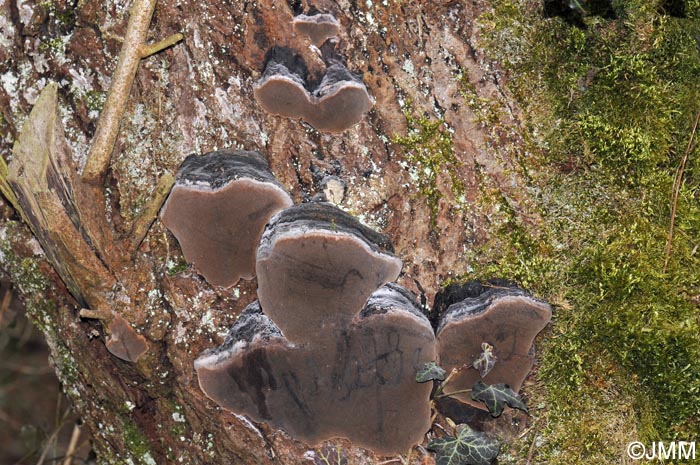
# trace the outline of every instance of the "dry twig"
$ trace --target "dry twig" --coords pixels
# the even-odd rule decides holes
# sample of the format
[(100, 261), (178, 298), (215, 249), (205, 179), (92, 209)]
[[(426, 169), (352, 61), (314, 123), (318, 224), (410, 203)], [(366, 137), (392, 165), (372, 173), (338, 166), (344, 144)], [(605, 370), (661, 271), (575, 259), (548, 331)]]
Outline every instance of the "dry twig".
[(112, 77), (110, 88), (98, 121), (95, 134), (90, 147), (86, 164), (82, 176), (83, 181), (94, 184), (100, 184), (109, 166), (111, 155), (118, 133), (120, 120), (126, 108), (126, 104), (139, 63), (143, 56), (142, 51), (157, 0), (134, 0), (130, 12), (130, 17), (115, 71)]
[(78, 424), (76, 423), (74, 426), (70, 441), (66, 453), (65, 458), (62, 465), (71, 465), (72, 463), (73, 457), (76, 451), (81, 432)]
[(684, 156), (678, 169), (674, 181), (674, 187), (671, 206), (671, 215), (670, 224), (665, 254), (665, 258), (663, 268), (663, 273), (666, 272), (671, 253), (672, 243), (674, 232), (675, 220), (679, 195), (686, 164), (690, 153), (694, 147), (694, 138), (700, 119), (700, 113), (698, 111), (694, 124), (687, 147), (685, 151)]

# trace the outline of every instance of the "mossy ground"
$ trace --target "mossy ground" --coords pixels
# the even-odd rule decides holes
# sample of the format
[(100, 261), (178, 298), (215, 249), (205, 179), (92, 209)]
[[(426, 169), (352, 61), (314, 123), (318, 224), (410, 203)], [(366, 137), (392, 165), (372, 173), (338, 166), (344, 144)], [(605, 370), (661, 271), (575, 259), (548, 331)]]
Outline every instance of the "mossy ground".
[(536, 230), (522, 223), (504, 200), (492, 197), (487, 201), (500, 206), (499, 218), (494, 218), (490, 242), (471, 252), (476, 276), (512, 278), (555, 305), (555, 315), (551, 327), (538, 342), (539, 369), (527, 391), (536, 427), (521, 444), (512, 444), (505, 453), (506, 462), (523, 463), (534, 440), (530, 463), (565, 464), (626, 463), (625, 445), (631, 441), (699, 440), (700, 429), (700, 150), (690, 150), (678, 198), (673, 241), (668, 266), (663, 269), (671, 219), (673, 182), (685, 153), (696, 115), (700, 110), (700, 0), (685, 2), (686, 19), (668, 16), (658, 0), (613, 1), (617, 19), (585, 18), (587, 29), (569, 26), (560, 19), (545, 19), (539, 1), (493, 0), (492, 10), (479, 18), (481, 41), (489, 56), (496, 56), (510, 78), (507, 87), (524, 111), (523, 139), (527, 146), (515, 157), (528, 157), (521, 163), (532, 185), (528, 186), (544, 221)]

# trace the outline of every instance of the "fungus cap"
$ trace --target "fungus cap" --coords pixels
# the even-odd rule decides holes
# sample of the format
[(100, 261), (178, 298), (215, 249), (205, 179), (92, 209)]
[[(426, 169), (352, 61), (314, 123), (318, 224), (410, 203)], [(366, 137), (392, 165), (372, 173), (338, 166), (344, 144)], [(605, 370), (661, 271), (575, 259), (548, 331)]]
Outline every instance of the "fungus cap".
[(349, 323), (364, 305), (371, 294), (382, 285), (396, 279), (401, 269), (401, 261), (392, 254), (393, 249), (388, 238), (361, 224), (358, 220), (328, 202), (313, 202), (294, 206), (279, 213), (271, 219), (261, 239), (257, 254), (258, 298), (266, 315), (273, 319), (287, 339), (293, 342), (308, 338), (309, 322), (314, 322), (314, 331), (324, 333), (339, 322)]
[(293, 20), (293, 27), (295, 32), (307, 36), (312, 43), (318, 48), (330, 38), (338, 36), (340, 29), (340, 24), (336, 18), (330, 14), (318, 14), (309, 16), (303, 14), (296, 16)]
[(105, 343), (107, 350), (116, 357), (129, 362), (137, 362), (139, 358), (147, 352), (149, 346), (145, 337), (137, 333), (133, 328), (123, 317), (113, 312), (113, 316), (108, 326), (109, 335)]
[[(292, 344), (286, 340), (271, 319), (264, 315), (257, 301), (247, 308), (233, 327), (222, 347), (202, 355), (195, 363), (201, 389), (217, 403), (228, 410), (248, 416), (255, 421), (264, 421), (311, 445), (336, 437), (347, 438), (356, 445), (384, 454), (400, 453), (419, 442), (430, 427), (430, 385), (417, 383), (414, 376), (420, 366), (436, 357), (434, 334), (427, 319), (417, 311), (417, 302), (396, 285), (387, 285), (370, 297), (368, 305), (348, 324), (341, 322), (324, 332), (308, 331), (306, 340)], [(315, 329), (316, 323), (310, 320), (306, 325)]]
[(187, 262), (192, 264), (210, 284), (231, 288), (241, 279), (252, 279), (255, 275), (255, 251), (265, 225), (271, 216), (281, 210), (292, 205), (292, 200), (270, 171), (264, 157), (257, 152), (220, 150), (200, 156), (190, 155), (181, 165), (176, 176), (176, 183), (162, 209), (161, 218), (164, 224), (177, 238)]
[(262, 77), (253, 85), (254, 97), (266, 111), (272, 114), (305, 121), (319, 131), (336, 133), (345, 131), (360, 121), (363, 115), (373, 107), (374, 101), (362, 80), (340, 63), (334, 63), (328, 67), (317, 89), (312, 94), (307, 90), (303, 78), (297, 73), (290, 71), (290, 67), (276, 57), (269, 60)]

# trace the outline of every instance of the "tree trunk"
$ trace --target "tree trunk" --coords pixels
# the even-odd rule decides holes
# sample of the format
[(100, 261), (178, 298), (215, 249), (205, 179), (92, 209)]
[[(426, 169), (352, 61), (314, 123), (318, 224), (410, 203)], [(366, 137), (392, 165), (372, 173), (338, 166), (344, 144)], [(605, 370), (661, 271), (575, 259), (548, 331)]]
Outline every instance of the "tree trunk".
[[(177, 242), (157, 219), (148, 230), (159, 178), (175, 171), (186, 155), (222, 148), (257, 150), (266, 155), (272, 171), (298, 203), (317, 193), (323, 175), (338, 175), (348, 186), (341, 206), (391, 238), (404, 267), (398, 283), (431, 300), (444, 281), (470, 271), (465, 250), (483, 242), (489, 211), (478, 202), (483, 194), (503, 196), (517, 214), (532, 223), (518, 166), (501, 147), (520, 143), (516, 134), (491, 131), (478, 109), (481, 101), (495, 103), (515, 121), (518, 112), (502, 89), (502, 76), (480, 49), (477, 19), (486, 6), (481, 0), (429, 2), (323, 0), (278, 2), (162, 0), (157, 4), (147, 37), (154, 42), (181, 31), (185, 40), (140, 62), (104, 184), (95, 185), (78, 181), (127, 28), (129, 1), (2, 0), (0, 63), (3, 159), (10, 162), (12, 148), (42, 88), (52, 81), (58, 83), (59, 116), (50, 140), (37, 150), (56, 151), (77, 187), (64, 196), (50, 178), (41, 190), (56, 203), (48, 207), (30, 184), (5, 183), (0, 219), (1, 272), (10, 276), (24, 293), (32, 319), (47, 336), (58, 376), (94, 439), (94, 447), (102, 463), (203, 463), (290, 464), (312, 463), (320, 447), (309, 447), (282, 432), (220, 409), (200, 391), (192, 362), (203, 350), (219, 345), (240, 311), (255, 298), (256, 281), (240, 283), (233, 291), (214, 288), (184, 264)], [(315, 79), (325, 67), (317, 49), (291, 29), (294, 15), (313, 9), (334, 14), (342, 26), (334, 51), (363, 80), (377, 103), (361, 122), (341, 134), (322, 134), (303, 123), (266, 113), (254, 100), (252, 86), (264, 70), (266, 55), (273, 45), (289, 47), (301, 54)], [(80, 317), (81, 308), (121, 314), (148, 341), (149, 351), (134, 364), (120, 360), (105, 350), (106, 322)], [(384, 460), (339, 438), (326, 445), (343, 451), (351, 463), (377, 463)], [(42, 219), (31, 216), (36, 209), (56, 213)], [(29, 224), (43, 251), (37, 246), (25, 224)], [(68, 144), (62, 147), (62, 127)]]

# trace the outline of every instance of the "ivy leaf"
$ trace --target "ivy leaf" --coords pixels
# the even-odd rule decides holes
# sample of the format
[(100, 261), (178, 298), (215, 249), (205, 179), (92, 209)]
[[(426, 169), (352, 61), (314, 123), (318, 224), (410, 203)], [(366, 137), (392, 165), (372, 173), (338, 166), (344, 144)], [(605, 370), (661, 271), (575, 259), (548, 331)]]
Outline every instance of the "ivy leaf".
[(485, 433), (471, 429), (468, 425), (464, 424), (458, 426), (456, 437), (448, 436), (431, 440), (426, 447), (436, 453), (436, 465), (489, 465), (499, 454), (500, 445), (498, 441), (488, 437)]
[(416, 382), (422, 383), (435, 380), (442, 381), (446, 378), (446, 373), (444, 369), (439, 366), (436, 362), (432, 361), (424, 364), (418, 371), (416, 377)]
[(485, 342), (481, 343), (482, 351), (480, 355), (473, 361), (472, 366), (480, 372), (480, 376), (483, 378), (492, 370), (497, 360), (497, 358), (493, 352), (493, 346)]
[(502, 413), (506, 404), (513, 408), (519, 409), (527, 413), (527, 407), (518, 393), (516, 393), (506, 384), (487, 385), (479, 380), (473, 387), (471, 394), (473, 400), (484, 403), (493, 417), (499, 417)]

